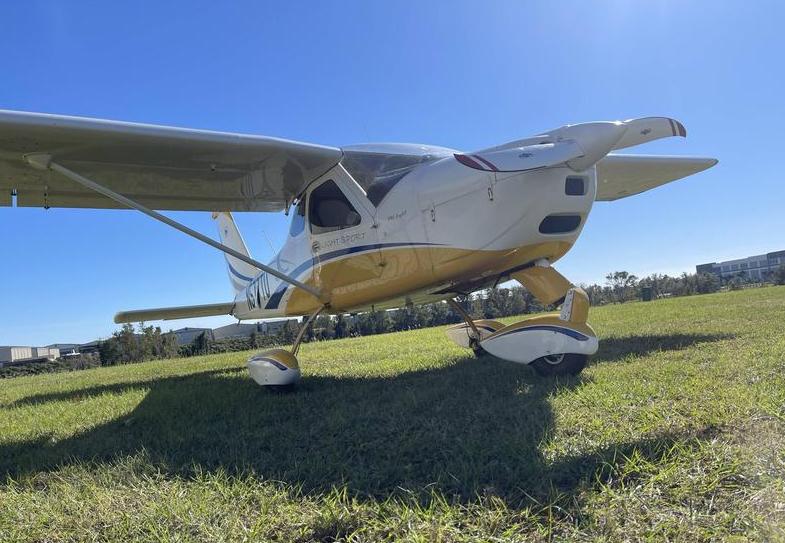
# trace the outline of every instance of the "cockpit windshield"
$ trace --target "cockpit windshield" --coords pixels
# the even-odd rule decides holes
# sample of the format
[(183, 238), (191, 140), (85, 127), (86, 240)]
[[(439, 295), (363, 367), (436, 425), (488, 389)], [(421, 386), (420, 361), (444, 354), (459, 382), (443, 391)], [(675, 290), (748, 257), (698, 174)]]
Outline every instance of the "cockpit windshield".
[(407, 174), (418, 165), (440, 159), (451, 155), (456, 151), (441, 147), (406, 144), (379, 144), (343, 147), (344, 156), (341, 163), (358, 184), (364, 189), (368, 198), (374, 206), (378, 205), (395, 185)]

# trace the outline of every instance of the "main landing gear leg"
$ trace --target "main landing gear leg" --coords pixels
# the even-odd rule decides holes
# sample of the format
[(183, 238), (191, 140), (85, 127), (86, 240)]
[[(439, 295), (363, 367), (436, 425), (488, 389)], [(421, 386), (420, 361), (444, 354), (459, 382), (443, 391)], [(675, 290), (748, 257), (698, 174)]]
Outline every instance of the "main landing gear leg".
[(301, 378), (301, 373), (296, 356), (305, 334), (307, 330), (318, 316), (326, 307), (322, 306), (311, 314), (306, 321), (302, 324), (293, 344), (291, 351), (278, 348), (261, 352), (251, 357), (248, 361), (249, 373), (257, 384), (279, 391), (292, 391)]
[(448, 299), (447, 301), (453, 309), (461, 315), (465, 322), (462, 324), (455, 325), (447, 329), (447, 334), (449, 338), (460, 346), (471, 349), (477, 357), (483, 356), (486, 352), (480, 344), (482, 340), (504, 326), (503, 324), (496, 321), (488, 320), (473, 320), (466, 310), (454, 299)]

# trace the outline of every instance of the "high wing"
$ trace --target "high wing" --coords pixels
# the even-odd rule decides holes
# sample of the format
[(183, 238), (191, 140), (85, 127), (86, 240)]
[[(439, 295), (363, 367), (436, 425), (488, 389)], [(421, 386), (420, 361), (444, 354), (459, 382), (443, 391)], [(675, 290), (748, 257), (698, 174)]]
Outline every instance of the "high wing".
[(338, 163), (342, 156), (341, 149), (274, 138), (74, 117), (0, 110), (0, 205), (12, 205), (12, 196), (16, 195), (16, 206), (28, 207), (119, 208), (123, 206), (104, 196), (93, 192), (54, 172), (35, 170), (25, 163), (24, 156), (33, 153), (45, 153), (58, 163), (85, 176), (100, 180), (101, 184), (152, 209), (208, 211), (280, 211), (312, 181)]
[(626, 155), (616, 154), (609, 154), (597, 163), (597, 188), (596, 201), (612, 201), (634, 195), (673, 181), (699, 172), (714, 166), (718, 161), (713, 158), (669, 156)]

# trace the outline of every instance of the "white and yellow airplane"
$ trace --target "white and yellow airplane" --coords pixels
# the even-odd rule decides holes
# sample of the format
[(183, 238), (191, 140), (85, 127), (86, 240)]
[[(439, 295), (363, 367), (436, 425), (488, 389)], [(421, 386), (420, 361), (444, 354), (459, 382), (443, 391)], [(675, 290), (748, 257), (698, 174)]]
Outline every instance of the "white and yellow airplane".
[[(408, 144), (369, 144), (336, 148), (265, 137), (0, 110), (0, 205), (87, 208), (134, 208), (224, 252), (235, 299), (226, 303), (118, 312), (116, 323), (232, 314), (239, 320), (308, 315), (291, 350), (272, 349), (249, 359), (250, 375), (261, 385), (291, 385), (301, 378), (296, 355), (306, 327), (321, 313), (337, 314), (447, 300), (467, 321), (448, 329), (448, 336), (459, 345), (533, 367), (543, 374), (577, 374), (599, 347), (596, 335), (587, 322), (589, 304), (586, 294), (551, 267), (575, 243), (595, 202), (627, 197), (714, 166), (713, 158), (619, 155), (611, 152), (670, 136), (687, 136), (680, 122), (662, 117), (571, 125), (469, 154), (442, 147)], [(511, 325), (470, 318), (453, 298), (495, 285), (510, 278), (519, 281), (544, 304), (561, 304), (561, 313), (530, 318)], [(234, 212), (285, 212), (292, 216), (287, 242), (271, 262), (264, 264), (251, 257), (230, 213)], [(219, 226), (220, 243), (153, 210), (211, 211)]]

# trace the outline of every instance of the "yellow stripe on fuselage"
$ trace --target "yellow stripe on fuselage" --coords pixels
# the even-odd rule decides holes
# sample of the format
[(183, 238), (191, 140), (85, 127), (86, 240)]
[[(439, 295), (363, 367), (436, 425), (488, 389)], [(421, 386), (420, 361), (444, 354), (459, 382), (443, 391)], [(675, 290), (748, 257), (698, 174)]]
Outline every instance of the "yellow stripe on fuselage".
[[(565, 254), (573, 244), (565, 241), (552, 241), (506, 250), (481, 250), (459, 249), (440, 246), (423, 246), (399, 247), (369, 251), (322, 263), (316, 258), (310, 276), (303, 282), (329, 294), (332, 312), (344, 312), (403, 297), (408, 294), (448, 283), (459, 283), (476, 281), (543, 258), (553, 262)], [(302, 315), (311, 313), (318, 308), (318, 301), (308, 293), (295, 289), (287, 301), (285, 308), (285, 315)]]

